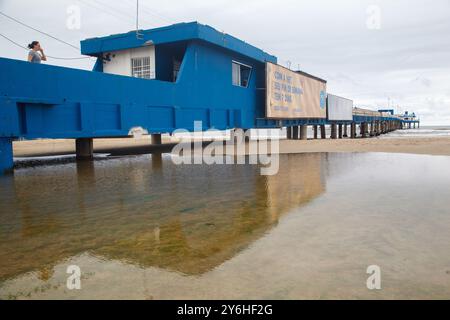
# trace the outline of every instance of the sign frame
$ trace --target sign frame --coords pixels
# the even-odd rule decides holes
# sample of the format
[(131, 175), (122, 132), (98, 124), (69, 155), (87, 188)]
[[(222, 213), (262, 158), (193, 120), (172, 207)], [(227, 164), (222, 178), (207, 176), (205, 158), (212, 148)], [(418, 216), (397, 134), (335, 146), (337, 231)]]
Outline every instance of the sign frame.
[[(285, 119), (291, 120), (312, 119), (327, 119), (327, 113), (326, 107), (327, 101), (327, 81), (301, 71), (294, 71), (275, 63), (266, 62), (265, 66), (266, 78), (265, 113), (266, 119), (276, 120)], [(308, 86), (308, 92), (311, 91), (311, 86), (323, 86), (322, 90), (320, 90), (318, 98), (318, 106), (312, 106), (306, 107), (305, 111), (298, 111), (302, 115), (296, 116), (292, 115), (293, 111), (289, 109), (288, 114), (284, 115), (278, 114), (281, 113), (271, 109), (273, 108), (272, 103), (273, 101), (271, 97), (273, 91), (272, 86), (274, 82), (271, 77), (276, 71), (268, 71), (271, 66), (276, 69), (281, 69), (288, 72), (286, 73), (293, 78), (295, 83), (302, 84), (295, 88), (302, 90), (301, 91), (301, 95), (296, 98), (298, 104), (307, 102), (312, 99), (316, 99), (316, 98), (305, 96), (305, 87)], [(283, 106), (286, 108), (291, 108), (296, 105), (286, 106), (286, 102), (282, 102)], [(305, 86), (305, 80), (309, 82)]]
[[(275, 63), (267, 62), (265, 64), (265, 82), (266, 86), (265, 103), (265, 115), (266, 119), (275, 120), (286, 119), (290, 120), (313, 119), (327, 119), (327, 81), (301, 71), (294, 71)], [(312, 86), (316, 81), (315, 85), (323, 86), (322, 90), (319, 93), (319, 108), (309, 107), (310, 114), (307, 114), (309, 110), (302, 112), (302, 115), (297, 116), (293, 116), (291, 110), (289, 109), (289, 114), (284, 115), (276, 114), (276, 111), (272, 110), (271, 99), (273, 80), (270, 78), (274, 71), (269, 72), (270, 65), (276, 68), (286, 70), (290, 76), (291, 75), (296, 78), (296, 83), (302, 83), (299, 87), (302, 92), (300, 97), (297, 98), (298, 102), (310, 99), (316, 99), (311, 97), (304, 97), (305, 94), (304, 89), (305, 85), (304, 82), (306, 78), (308, 81), (312, 81), (307, 85)], [(294, 106), (289, 106), (287, 108), (291, 108)]]

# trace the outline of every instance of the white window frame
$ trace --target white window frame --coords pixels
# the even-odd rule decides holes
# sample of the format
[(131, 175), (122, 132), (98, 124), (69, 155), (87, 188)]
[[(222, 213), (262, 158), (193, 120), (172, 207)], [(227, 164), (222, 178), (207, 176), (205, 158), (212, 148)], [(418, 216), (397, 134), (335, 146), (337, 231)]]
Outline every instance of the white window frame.
[[(236, 86), (244, 88), (248, 88), (252, 74), (253, 69), (252, 66), (246, 64), (233, 60), (232, 61), (232, 82), (233, 86)], [(241, 74), (241, 70), (239, 67), (239, 71), (238, 78), (239, 84), (235, 84), (234, 82), (233, 71), (234, 73), (233, 66), (234, 64), (246, 67), (250, 69), (248, 79), (246, 86), (241, 85), (242, 81)]]
[(144, 56), (142, 57), (135, 57), (131, 58), (130, 62), (131, 66), (131, 76), (135, 78), (145, 79), (149, 80), (155, 78), (151, 68), (151, 57), (149, 56)]

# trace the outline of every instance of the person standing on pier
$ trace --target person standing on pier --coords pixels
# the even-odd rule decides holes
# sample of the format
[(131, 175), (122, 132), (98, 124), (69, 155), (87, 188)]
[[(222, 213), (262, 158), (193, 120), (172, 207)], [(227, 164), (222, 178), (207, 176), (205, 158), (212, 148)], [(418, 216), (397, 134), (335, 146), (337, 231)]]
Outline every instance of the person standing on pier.
[(39, 42), (37, 41), (33, 41), (32, 43), (27, 46), (30, 50), (28, 56), (28, 62), (35, 63), (41, 63), (41, 61), (47, 61), (47, 58)]

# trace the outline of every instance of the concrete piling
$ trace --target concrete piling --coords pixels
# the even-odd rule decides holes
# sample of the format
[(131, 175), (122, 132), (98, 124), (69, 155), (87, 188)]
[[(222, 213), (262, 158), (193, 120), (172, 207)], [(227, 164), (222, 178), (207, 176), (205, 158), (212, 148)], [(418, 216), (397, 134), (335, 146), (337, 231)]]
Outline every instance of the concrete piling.
[(80, 139), (76, 139), (76, 159), (79, 160), (93, 160), (93, 138), (78, 138)]
[(151, 137), (151, 144), (154, 145), (161, 145), (162, 143), (162, 135), (160, 134), (152, 134)]
[(361, 123), (360, 126), (360, 134), (362, 138), (365, 138), (366, 132), (365, 127), (365, 123)]
[(300, 128), (300, 140), (307, 140), (307, 126), (305, 125), (301, 125)]
[(320, 125), (321, 133), (321, 139), (326, 139), (326, 130), (325, 125)]
[(315, 125), (313, 126), (314, 138), (314, 139), (318, 139), (318, 127), (319, 126)]
[(352, 122), (350, 126), (350, 132), (351, 130), (350, 137), (351, 139), (355, 139), (356, 137), (356, 123), (354, 123)]
[(299, 138), (299, 126), (294, 126), (293, 128), (292, 135), (293, 133), (293, 138), (294, 140), (298, 140)]
[(344, 125), (340, 124), (338, 126), (338, 138), (341, 139), (343, 138), (343, 126)]
[(2, 138), (4, 137), (0, 138), (0, 175), (10, 172), (13, 170), (14, 163), (13, 160), (13, 146), (12, 139), (10, 138)]
[(287, 127), (287, 137), (285, 137), (289, 140), (293, 139), (292, 138), (292, 127)]
[(348, 125), (346, 124), (342, 125), (344, 126), (344, 130), (343, 135), (344, 138), (348, 138)]
[(337, 124), (333, 123), (332, 125), (331, 123), (331, 139), (337, 139)]

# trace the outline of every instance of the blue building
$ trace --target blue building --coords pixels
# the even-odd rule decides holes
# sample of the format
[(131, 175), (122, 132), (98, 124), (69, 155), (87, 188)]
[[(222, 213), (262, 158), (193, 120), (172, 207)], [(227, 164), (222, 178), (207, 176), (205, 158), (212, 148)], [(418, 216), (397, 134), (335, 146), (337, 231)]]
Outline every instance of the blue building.
[[(257, 90), (265, 87), (265, 62), (276, 63), (278, 59), (242, 41), (204, 25), (195, 22), (174, 25), (140, 32), (138, 37), (135, 32), (85, 40), (81, 42), (82, 53), (98, 58), (94, 71), (139, 78), (132, 82), (127, 79), (120, 79), (127, 82), (127, 90), (133, 90), (133, 86), (139, 87), (140, 92), (132, 95), (123, 92), (117, 97), (142, 106), (148, 122), (141, 123), (150, 133), (170, 132), (177, 128), (193, 129), (193, 120), (202, 121), (205, 128), (227, 129), (236, 127), (243, 128), (251, 128), (255, 126), (255, 118), (265, 118), (264, 100), (265, 96), (264, 90)], [(143, 114), (139, 114), (130, 124), (139, 122)], [(108, 77), (116, 81), (117, 77)]]
[[(77, 156), (92, 149), (92, 138), (105, 137), (126, 137), (136, 127), (145, 129), (150, 134), (170, 133), (179, 128), (193, 131), (195, 121), (201, 121), (204, 130), (211, 128), (222, 130), (236, 128), (270, 128), (291, 127), (308, 124), (315, 125), (326, 123), (326, 116), (317, 118), (282, 118), (270, 119), (266, 117), (266, 63), (277, 64), (277, 58), (243, 41), (205, 25), (195, 22), (177, 24), (166, 27), (84, 40), (81, 44), (82, 54), (95, 57), (97, 61), (93, 71), (88, 71), (0, 58), (0, 174), (13, 167), (12, 140), (20, 138), (30, 139), (43, 138), (77, 138)], [(320, 92), (314, 99), (320, 100), (321, 107), (325, 108), (326, 89)], [(321, 86), (326, 88), (326, 81), (302, 72), (297, 74), (321, 82)]]
[(140, 32), (139, 38), (134, 32), (81, 41), (82, 53), (98, 58), (93, 72), (46, 65), (31, 64), (21, 61), (0, 58), (0, 164), (2, 170), (12, 167), (11, 140), (20, 137), (28, 139), (43, 138), (83, 138), (127, 136), (133, 127), (142, 127), (150, 133), (162, 133), (171, 132), (178, 128), (193, 130), (194, 121), (202, 121), (204, 128), (228, 129), (236, 127), (250, 128), (255, 126), (255, 118), (264, 117), (264, 91), (257, 89), (265, 86), (265, 62), (277, 62), (276, 58), (242, 41), (195, 22), (174, 25)]

